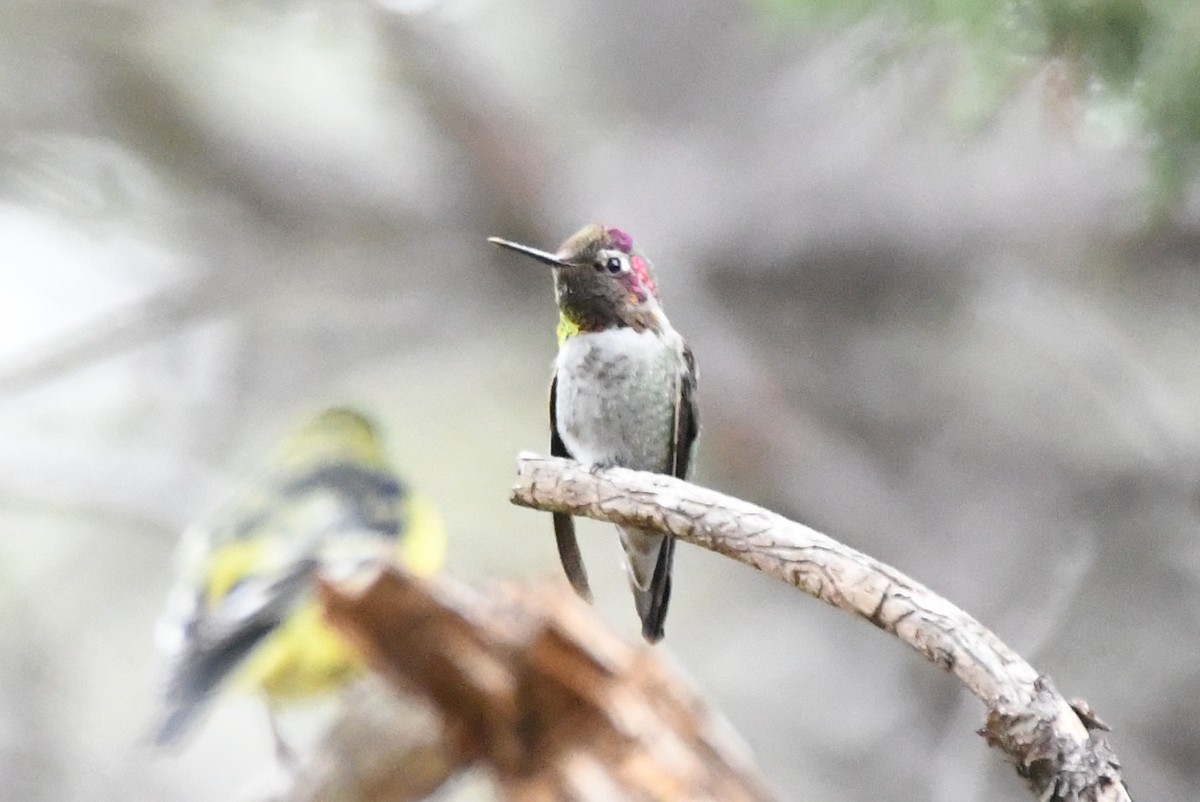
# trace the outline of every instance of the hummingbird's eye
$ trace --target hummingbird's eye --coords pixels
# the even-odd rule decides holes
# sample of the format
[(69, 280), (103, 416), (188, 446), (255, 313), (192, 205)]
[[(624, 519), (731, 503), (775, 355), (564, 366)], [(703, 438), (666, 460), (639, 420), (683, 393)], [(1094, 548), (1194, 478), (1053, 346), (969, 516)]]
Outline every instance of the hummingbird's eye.
[(617, 257), (613, 256), (607, 260), (606, 265), (607, 270), (611, 273), (620, 273), (623, 267), (622, 261)]

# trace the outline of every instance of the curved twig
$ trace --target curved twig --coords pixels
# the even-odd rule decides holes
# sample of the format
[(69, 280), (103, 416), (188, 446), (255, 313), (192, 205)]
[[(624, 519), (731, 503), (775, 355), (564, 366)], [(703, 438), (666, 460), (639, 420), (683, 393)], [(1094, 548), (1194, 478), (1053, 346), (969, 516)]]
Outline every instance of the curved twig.
[(523, 454), (519, 459), (518, 482), (511, 494), (512, 503), (546, 511), (563, 512), (618, 524), (659, 531), (742, 562), (794, 586), (832, 606), (851, 613), (892, 634), (956, 677), (988, 707), (987, 723), (979, 733), (1009, 756), (1035, 793), (1043, 800), (1129, 800), (1116, 757), (1099, 731), (1107, 728), (1082, 702), (1069, 703), (1050, 682), (973, 617), (903, 573), (810, 528), (747, 502), (670, 477), (618, 468), (593, 472), (573, 461)]

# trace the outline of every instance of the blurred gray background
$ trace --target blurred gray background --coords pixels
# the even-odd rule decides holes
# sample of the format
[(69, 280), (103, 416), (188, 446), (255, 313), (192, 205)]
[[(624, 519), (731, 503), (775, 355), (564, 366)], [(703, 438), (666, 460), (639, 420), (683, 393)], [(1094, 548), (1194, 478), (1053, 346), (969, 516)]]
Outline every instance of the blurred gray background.
[[(121, 2), (13, 2), (0, 8), (0, 786), (12, 800), (216, 800), (244, 790), (271, 760), (271, 741), (257, 700), (232, 698), (218, 706), (178, 756), (145, 747), (158, 687), (151, 633), (168, 588), (178, 530), (217, 502), (296, 419), (328, 403), (357, 403), (384, 422), (399, 465), (441, 506), (451, 534), (447, 571), (469, 579), (559, 576), (547, 518), (506, 503), (518, 450), (547, 450), (546, 392), (556, 319), (549, 275), (484, 243), (493, 234), (550, 248), (590, 220), (626, 228), (656, 262), (665, 307), (698, 355), (702, 428), (697, 480), (793, 516), (901, 568), (960, 604), (1108, 721), (1137, 799), (1192, 800), (1200, 783), (1200, 204), (1187, 188), (1161, 208), (1150, 140), (1064, 85), (1054, 61), (1027, 60), (1024, 77), (980, 118), (964, 88), (962, 52), (936, 37), (903, 38), (894, 19), (784, 26), (764, 6), (719, 2)], [(781, 800), (1025, 800), (1014, 774), (975, 734), (984, 708), (894, 640), (730, 561), (681, 547), (664, 649), (733, 723)], [(638, 631), (611, 528), (587, 522), (581, 534), (602, 615), (631, 638)]]

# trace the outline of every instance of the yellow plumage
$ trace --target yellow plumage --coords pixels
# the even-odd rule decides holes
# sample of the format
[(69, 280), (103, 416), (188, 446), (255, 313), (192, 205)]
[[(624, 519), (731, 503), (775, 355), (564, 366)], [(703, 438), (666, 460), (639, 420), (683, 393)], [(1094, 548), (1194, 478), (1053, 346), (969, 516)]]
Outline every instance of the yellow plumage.
[(556, 332), (557, 344), (561, 347), (566, 340), (580, 332), (580, 328), (578, 324), (572, 321), (564, 314), (560, 312)]
[(168, 659), (167, 712), (158, 737), (163, 743), (179, 736), (215, 691), (230, 681), (247, 690), (262, 690), (274, 701), (309, 696), (338, 688), (360, 671), (363, 663), (351, 645), (325, 624), (312, 594), (312, 580), (317, 570), (343, 577), (383, 561), (398, 561), (420, 576), (434, 573), (444, 560), (445, 538), (440, 519), (430, 502), (406, 489), (391, 470), (374, 426), (361, 413), (331, 408), (294, 433), (263, 472), (210, 521), (193, 527), (185, 534), (180, 580), (159, 627), (160, 645)]
[[(354, 648), (324, 622), (318, 607), (313, 600), (306, 600), (284, 624), (250, 656), (236, 678), (237, 683), (246, 690), (262, 689), (273, 698), (281, 700), (308, 696), (335, 688), (352, 678), (362, 667), (360, 658)], [(432, 504), (422, 497), (414, 494), (408, 498), (409, 528), (399, 542), (396, 555), (407, 569), (420, 576), (430, 576), (439, 569), (444, 559), (445, 539), (440, 518)]]

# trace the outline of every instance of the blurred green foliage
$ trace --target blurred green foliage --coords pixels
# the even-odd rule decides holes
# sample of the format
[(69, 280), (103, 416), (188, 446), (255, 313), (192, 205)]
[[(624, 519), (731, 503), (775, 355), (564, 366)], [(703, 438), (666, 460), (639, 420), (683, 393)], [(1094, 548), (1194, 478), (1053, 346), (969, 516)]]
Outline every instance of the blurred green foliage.
[(955, 42), (963, 47), (968, 63), (950, 95), (953, 116), (976, 124), (986, 119), (1004, 100), (1052, 63), (1060, 71), (1071, 98), (1081, 102), (1089, 121), (1105, 132), (1117, 131), (1122, 138), (1138, 138), (1151, 152), (1162, 203), (1177, 200), (1200, 165), (1200, 2), (1193, 0), (986, 0), (761, 0), (771, 24), (786, 29), (847, 24), (880, 17), (898, 20), (899, 51), (932, 40)]

